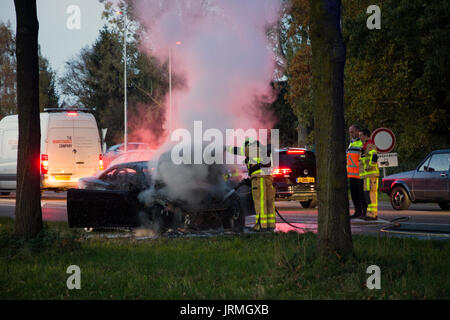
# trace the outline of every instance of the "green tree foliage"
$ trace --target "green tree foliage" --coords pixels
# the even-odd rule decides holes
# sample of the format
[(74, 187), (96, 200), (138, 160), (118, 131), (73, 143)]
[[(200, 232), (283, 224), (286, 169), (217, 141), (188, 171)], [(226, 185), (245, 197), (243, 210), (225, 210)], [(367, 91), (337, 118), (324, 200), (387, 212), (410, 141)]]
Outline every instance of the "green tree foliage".
[(285, 3), (285, 12), (282, 19), (280, 31), (281, 35), (280, 38), (283, 45), (281, 45), (287, 61), (286, 74), (288, 81), (288, 90), (286, 98), (297, 118), (297, 127), (299, 138), (299, 143), (303, 143), (312, 144), (313, 142), (313, 110), (311, 102), (311, 80), (312, 76), (311, 67), (312, 56), (310, 38), (309, 15), (309, 2), (306, 0), (291, 0)]
[(15, 44), (14, 34), (12, 32), (10, 24), (5, 24), (0, 22), (0, 116), (1, 118), (6, 115), (16, 113), (16, 67)]
[(56, 78), (56, 74), (51, 68), (47, 59), (41, 55), (40, 50), (39, 51), (39, 107), (41, 112), (46, 108), (55, 108), (59, 107), (59, 97), (56, 91), (55, 84)]
[[(450, 40), (450, 4), (444, 0), (429, 1), (421, 0), (385, 0), (377, 2), (381, 10), (381, 30), (368, 30), (366, 23), (369, 16), (366, 12), (368, 6), (374, 4), (371, 0), (343, 1), (343, 35), (347, 50), (347, 59), (345, 69), (345, 112), (347, 125), (356, 122), (373, 130), (379, 127), (390, 127), (397, 136), (397, 146), (394, 151), (399, 153), (400, 167), (393, 170), (401, 170), (413, 167), (431, 150), (449, 147), (449, 97), (448, 88), (450, 68), (448, 44)], [(289, 0), (289, 6), (282, 25), (285, 29), (280, 38), (284, 44), (287, 60), (288, 93), (289, 101), (298, 118), (312, 131), (312, 113), (310, 101), (311, 57), (309, 42), (309, 3), (304, 0)], [(310, 132), (309, 142), (314, 133)]]
[[(100, 127), (108, 129), (106, 140), (108, 145), (123, 142), (124, 120), (124, 72), (123, 49), (123, 18), (113, 12), (110, 3), (105, 3), (104, 17), (108, 22), (100, 32), (99, 36), (92, 46), (84, 48), (77, 57), (66, 63), (66, 74), (61, 80), (61, 86), (64, 93), (75, 99), (75, 104), (83, 107), (95, 109), (95, 115)], [(148, 56), (138, 50), (140, 43), (139, 34), (139, 27), (133, 20), (132, 15), (128, 12), (127, 19), (131, 22), (128, 26), (127, 45), (127, 105), (129, 141), (138, 140), (147, 142), (154, 145), (158, 144), (164, 133), (165, 111), (163, 107), (163, 101), (168, 89), (168, 77), (167, 64), (160, 63), (156, 58)], [(176, 86), (180, 83), (177, 77), (173, 77), (173, 85)]]
[[(0, 117), (17, 113), (17, 101), (16, 96), (17, 92), (16, 79), (16, 69), (17, 67), (15, 51), (15, 35), (9, 23), (7, 24), (0, 22)], [(43, 57), (39, 49), (39, 106), (41, 111), (47, 107), (58, 107), (59, 96), (56, 91), (55, 85), (56, 77), (55, 73), (51, 68), (47, 59)]]
[(397, 150), (403, 167), (412, 167), (431, 150), (449, 147), (449, 119), (450, 99), (448, 89), (450, 74), (450, 53), (447, 46), (450, 41), (450, 6), (448, 1), (442, 0), (431, 1), (417, 0), (400, 1), (396, 0), (377, 1), (381, 11), (381, 30), (369, 30), (366, 26), (366, 21), (369, 15), (365, 12), (371, 1), (366, 0), (350, 2), (344, 9), (344, 35), (347, 47), (346, 84), (346, 113), (347, 123), (359, 122), (364, 124), (372, 130), (378, 127), (389, 127), (397, 134)]
[(272, 87), (276, 95), (276, 99), (272, 103), (267, 106), (268, 110), (278, 118), (278, 122), (273, 126), (281, 131), (279, 131), (280, 146), (297, 146), (297, 133), (294, 129), (297, 125), (297, 117), (294, 113), (287, 99), (288, 87), (287, 81), (280, 81), (272, 83)]

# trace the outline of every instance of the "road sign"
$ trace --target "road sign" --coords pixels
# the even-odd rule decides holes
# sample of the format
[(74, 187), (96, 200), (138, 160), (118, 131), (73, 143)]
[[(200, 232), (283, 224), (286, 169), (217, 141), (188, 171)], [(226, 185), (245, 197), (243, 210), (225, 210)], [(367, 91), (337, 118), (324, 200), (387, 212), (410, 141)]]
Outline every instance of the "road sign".
[(379, 168), (393, 167), (397, 167), (398, 165), (398, 160), (397, 153), (379, 153), (378, 156), (378, 164)]
[(394, 147), (396, 142), (396, 138), (394, 134), (390, 129), (384, 128), (379, 128), (375, 130), (374, 130), (371, 136), (371, 140), (374, 141), (375, 145), (377, 149), (377, 152), (382, 153), (387, 153), (393, 150)]

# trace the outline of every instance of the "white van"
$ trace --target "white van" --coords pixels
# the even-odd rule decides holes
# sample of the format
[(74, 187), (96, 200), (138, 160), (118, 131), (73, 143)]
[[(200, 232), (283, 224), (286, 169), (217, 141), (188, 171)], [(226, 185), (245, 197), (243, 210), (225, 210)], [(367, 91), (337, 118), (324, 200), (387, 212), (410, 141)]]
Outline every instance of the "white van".
[[(93, 115), (80, 109), (69, 110), (65, 109), (44, 109), (48, 112), (40, 113), (41, 139), (41, 190), (49, 190), (60, 191), (76, 187), (79, 178), (93, 175), (98, 171), (103, 169), (103, 164), (100, 139), (96, 121)], [(18, 142), (18, 115), (11, 115), (3, 118), (0, 122), (0, 191), (5, 194), (16, 189), (17, 156)]]

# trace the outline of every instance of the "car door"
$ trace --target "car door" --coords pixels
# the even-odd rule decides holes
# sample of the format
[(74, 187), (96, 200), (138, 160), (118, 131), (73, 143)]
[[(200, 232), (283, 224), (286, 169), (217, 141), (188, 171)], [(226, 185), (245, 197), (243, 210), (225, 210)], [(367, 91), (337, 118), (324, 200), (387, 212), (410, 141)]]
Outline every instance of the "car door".
[(414, 173), (411, 184), (412, 186), (411, 191), (414, 200), (424, 200), (425, 198), (425, 191), (427, 188), (427, 181), (429, 178), (429, 172), (426, 171), (429, 162), (431, 157), (429, 155), (421, 164), (418, 168)]
[(426, 169), (428, 175), (428, 179), (426, 181), (425, 196), (425, 200), (434, 201), (448, 200), (449, 186), (449, 175), (450, 153), (435, 153), (434, 155), (433, 153)]
[(141, 190), (138, 184), (138, 172), (134, 166), (123, 165), (112, 169), (106, 172), (100, 179), (108, 184), (107, 190), (70, 189), (67, 194), (67, 206), (69, 226), (72, 228), (100, 228), (135, 227), (139, 225), (139, 213), (143, 208), (137, 197)]
[(67, 205), (68, 223), (70, 228), (112, 228), (135, 227), (139, 225), (139, 219), (138, 215), (140, 210), (140, 206), (135, 194), (128, 191), (111, 190), (69, 189), (67, 193)]

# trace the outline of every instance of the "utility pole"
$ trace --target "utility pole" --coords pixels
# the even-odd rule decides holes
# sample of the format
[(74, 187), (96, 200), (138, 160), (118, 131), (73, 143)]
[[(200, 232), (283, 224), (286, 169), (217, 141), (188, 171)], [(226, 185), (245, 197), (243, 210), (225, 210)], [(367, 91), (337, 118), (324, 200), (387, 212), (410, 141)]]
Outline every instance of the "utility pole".
[(116, 11), (116, 14), (121, 15), (123, 15), (124, 21), (124, 26), (123, 24), (124, 32), (124, 36), (123, 34), (124, 40), (123, 58), (124, 62), (124, 151), (127, 152), (128, 139), (127, 130), (127, 21), (126, 12), (120, 11)]
[(127, 22), (126, 13), (124, 13), (124, 151), (127, 152), (128, 137), (127, 132), (127, 56), (126, 52), (127, 46)]

